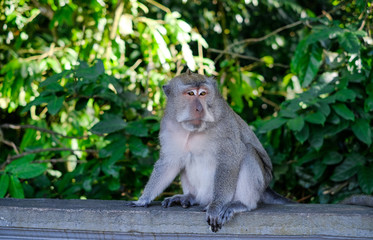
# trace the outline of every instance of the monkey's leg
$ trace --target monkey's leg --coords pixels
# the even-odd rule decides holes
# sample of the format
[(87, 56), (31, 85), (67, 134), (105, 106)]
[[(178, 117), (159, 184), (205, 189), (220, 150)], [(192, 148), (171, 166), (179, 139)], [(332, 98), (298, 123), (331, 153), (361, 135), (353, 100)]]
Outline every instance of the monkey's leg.
[(242, 212), (248, 211), (248, 208), (242, 203), (238, 201), (234, 201), (236, 202), (227, 203), (229, 204), (224, 205), (220, 213), (219, 212), (219, 216), (221, 223), (222, 226), (233, 218), (234, 214), (241, 212)]
[(191, 194), (187, 194), (181, 195), (175, 195), (171, 197), (167, 198), (162, 202), (162, 206), (166, 208), (169, 207), (176, 205), (180, 205), (184, 208), (187, 208), (191, 206), (196, 205), (197, 201), (196, 203), (195, 197)]

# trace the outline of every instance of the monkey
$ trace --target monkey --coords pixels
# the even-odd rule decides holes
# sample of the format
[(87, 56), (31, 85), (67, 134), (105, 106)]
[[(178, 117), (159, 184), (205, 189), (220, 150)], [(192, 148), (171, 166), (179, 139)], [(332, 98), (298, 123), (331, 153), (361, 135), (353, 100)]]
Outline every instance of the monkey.
[(153, 171), (141, 197), (136, 201), (129, 203), (133, 206), (148, 206), (174, 179), (179, 173), (183, 193), (166, 198), (162, 203), (162, 207), (170, 207), (174, 205), (180, 205), (185, 208), (195, 205), (204, 207), (206, 214), (206, 220), (212, 231), (216, 232), (237, 213), (256, 209), (259, 203), (276, 204), (293, 203), (288, 199), (283, 197), (271, 190), (268, 186), (272, 178), (272, 163), (267, 153), (254, 133), (244, 120), (232, 110), (219, 91), (216, 79), (188, 71), (170, 80), (163, 88), (167, 101), (165, 111), (161, 123), (159, 136), (160, 142), (160, 157), (155, 163)]

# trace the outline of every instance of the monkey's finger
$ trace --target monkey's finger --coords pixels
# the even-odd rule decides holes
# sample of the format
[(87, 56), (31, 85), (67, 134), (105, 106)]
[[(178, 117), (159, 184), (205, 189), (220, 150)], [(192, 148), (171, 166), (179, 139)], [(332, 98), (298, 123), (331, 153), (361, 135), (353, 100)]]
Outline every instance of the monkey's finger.
[(164, 199), (166, 200), (162, 201), (161, 205), (163, 206), (161, 207), (167, 208), (169, 203), (169, 199)]
[(191, 206), (191, 205), (190, 201), (186, 200), (181, 202), (181, 206), (184, 208), (187, 208)]

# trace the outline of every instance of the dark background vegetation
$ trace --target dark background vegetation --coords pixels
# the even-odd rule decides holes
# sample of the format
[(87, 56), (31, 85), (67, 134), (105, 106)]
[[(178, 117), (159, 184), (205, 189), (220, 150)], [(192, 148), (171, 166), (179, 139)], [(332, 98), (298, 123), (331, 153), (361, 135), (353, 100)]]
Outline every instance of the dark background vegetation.
[[(132, 0), (92, 0), (88, 1), (54, 0), (1, 0), (0, 12), (0, 197), (30, 198), (135, 199), (140, 195), (159, 153), (158, 131), (165, 99), (160, 87), (173, 77), (187, 69), (215, 77), (223, 95), (235, 111), (252, 126), (271, 157), (274, 167), (274, 178), (271, 185), (278, 192), (300, 202), (332, 203), (352, 194), (373, 194), (373, 151), (372, 144), (373, 74), (372, 3), (362, 0), (345, 1), (335, 0), (304, 1), (300, 0), (180, 0), (176, 1)], [(181, 191), (176, 180), (162, 197)]]

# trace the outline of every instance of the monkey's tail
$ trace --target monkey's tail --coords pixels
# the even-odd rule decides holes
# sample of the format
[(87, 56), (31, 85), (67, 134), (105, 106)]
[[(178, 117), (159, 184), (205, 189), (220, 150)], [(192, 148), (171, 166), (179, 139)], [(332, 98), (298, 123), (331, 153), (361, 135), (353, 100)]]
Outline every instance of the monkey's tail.
[(373, 207), (373, 196), (363, 195), (353, 195), (341, 201), (339, 204), (343, 204), (356, 205), (364, 206)]
[(298, 202), (295, 202), (287, 198), (282, 196), (274, 191), (269, 187), (267, 187), (267, 188), (263, 193), (262, 197), (261, 198), (261, 202), (265, 204), (295, 204)]

